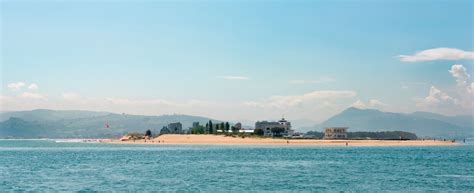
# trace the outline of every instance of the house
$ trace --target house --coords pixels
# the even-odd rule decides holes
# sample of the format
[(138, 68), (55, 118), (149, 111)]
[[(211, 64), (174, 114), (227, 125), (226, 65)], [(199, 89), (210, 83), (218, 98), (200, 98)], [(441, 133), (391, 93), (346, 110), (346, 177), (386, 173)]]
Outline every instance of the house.
[(294, 132), (295, 131), (291, 129), (291, 122), (286, 121), (283, 117), (281, 120), (277, 121), (259, 121), (255, 123), (255, 129), (260, 129), (264, 131), (264, 136), (292, 136)]
[(329, 128), (325, 128), (324, 139), (347, 139), (347, 132), (348, 128), (346, 127), (327, 127)]
[(167, 129), (168, 127), (169, 132), (173, 134), (179, 134), (183, 133), (182, 124), (179, 122), (174, 122), (176, 123), (172, 123), (168, 124)]
[(169, 129), (167, 129), (169, 128), (165, 126), (160, 130), (160, 134), (170, 134), (171, 133)]

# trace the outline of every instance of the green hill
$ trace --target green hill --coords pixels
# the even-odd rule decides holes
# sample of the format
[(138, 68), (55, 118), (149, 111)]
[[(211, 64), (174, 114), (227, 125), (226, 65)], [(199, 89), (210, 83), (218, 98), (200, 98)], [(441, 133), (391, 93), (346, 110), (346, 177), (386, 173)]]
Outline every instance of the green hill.
[[(204, 117), (185, 115), (173, 115), (151, 116), (137, 115), (119, 114), (103, 112), (77, 111), (32, 110), (34, 111), (25, 111), (0, 113), (0, 117), (5, 121), (0, 122), (0, 138), (96, 138), (117, 137), (130, 132), (143, 132), (148, 129), (155, 133), (159, 132), (161, 128), (169, 123), (176, 122), (181, 122), (184, 128), (188, 128), (196, 121), (202, 124), (210, 120), (214, 122), (221, 122), (217, 120)], [(105, 124), (109, 124), (109, 128), (105, 128)]]

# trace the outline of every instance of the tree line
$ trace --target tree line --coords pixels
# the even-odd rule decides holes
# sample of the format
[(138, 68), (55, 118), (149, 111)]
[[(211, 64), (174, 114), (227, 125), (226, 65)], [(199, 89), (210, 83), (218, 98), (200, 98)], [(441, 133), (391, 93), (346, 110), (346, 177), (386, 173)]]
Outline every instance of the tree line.
[(231, 131), (234, 133), (238, 132), (239, 128), (233, 127), (235, 126), (230, 126), (229, 122), (227, 122), (213, 123), (210, 119), (206, 124), (205, 126), (201, 125), (199, 125), (190, 129), (190, 133), (193, 134), (217, 134), (217, 131), (220, 130), (224, 132), (228, 132)]
[[(413, 133), (401, 131), (382, 131), (380, 132), (347, 132), (348, 139), (382, 139), (389, 140), (391, 139), (396, 140), (394, 139), (401, 140), (415, 140), (419, 138)], [(310, 131), (306, 133), (306, 135), (311, 136), (313, 137), (311, 138), (318, 138), (322, 139), (324, 136), (324, 132), (312, 131)]]

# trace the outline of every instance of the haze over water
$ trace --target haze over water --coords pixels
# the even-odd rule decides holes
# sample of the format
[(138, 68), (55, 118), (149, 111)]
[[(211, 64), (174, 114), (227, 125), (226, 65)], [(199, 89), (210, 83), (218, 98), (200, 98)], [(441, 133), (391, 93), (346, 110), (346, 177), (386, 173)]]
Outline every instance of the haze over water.
[(225, 191), (310, 191), (341, 190), (350, 191), (357, 190), (386, 191), (472, 191), (474, 187), (474, 149), (472, 145), (466, 145), (443, 147), (325, 147), (285, 146), (230, 146), (208, 145), (195, 146), (185, 145), (131, 145), (76, 143), (57, 143), (52, 140), (0, 140), (0, 190), (7, 191), (178, 191), (206, 192)]

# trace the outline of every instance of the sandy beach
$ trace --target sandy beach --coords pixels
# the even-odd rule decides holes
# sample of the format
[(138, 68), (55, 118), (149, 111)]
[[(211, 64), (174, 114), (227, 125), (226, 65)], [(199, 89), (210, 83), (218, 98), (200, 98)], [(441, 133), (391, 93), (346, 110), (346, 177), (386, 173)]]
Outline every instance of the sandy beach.
[(330, 140), (308, 139), (277, 139), (269, 138), (247, 137), (244, 138), (219, 135), (186, 135), (166, 134), (150, 140), (121, 141), (118, 139), (105, 139), (100, 141), (106, 143), (131, 144), (191, 144), (214, 145), (305, 145), (328, 146), (346, 146), (346, 142), (348, 146), (440, 146), (457, 145), (459, 144), (451, 141), (429, 140), (411, 140), (407, 141), (391, 140)]

